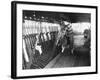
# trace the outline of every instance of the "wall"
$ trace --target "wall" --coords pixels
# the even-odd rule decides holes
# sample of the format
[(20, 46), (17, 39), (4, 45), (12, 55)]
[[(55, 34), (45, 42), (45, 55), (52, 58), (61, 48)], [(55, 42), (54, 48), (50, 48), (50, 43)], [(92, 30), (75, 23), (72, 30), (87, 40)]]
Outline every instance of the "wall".
[[(10, 67), (11, 63), (11, 13), (10, 8), (11, 10), (11, 6), (10, 4), (12, 0), (0, 0), (0, 38), (1, 36), (0, 41), (0, 80), (11, 80), (10, 76), (11, 66)], [(55, 3), (70, 4), (75, 4), (90, 5), (95, 5), (99, 6), (99, 9), (100, 9), (100, 0), (31, 0), (29, 1), (40, 2), (44, 2)], [(42, 78), (42, 80), (99, 80), (100, 79), (99, 75), (100, 77), (100, 73), (98, 74), (84, 75), (70, 76), (54, 77)], [(35, 78), (37, 79), (25, 79), (28, 80), (41, 80), (40, 78)], [(98, 16), (100, 22), (100, 15)], [(98, 41), (100, 41), (100, 37), (99, 36)], [(100, 57), (100, 55), (100, 54), (97, 55), (99, 56), (97, 57)], [(98, 65), (100, 68), (100, 63)], [(99, 10), (99, 14), (100, 14), (100, 10)], [(99, 49), (99, 52), (97, 53), (99, 53), (100, 51)], [(99, 58), (99, 62), (100, 60), (100, 58)], [(27, 0), (22, 0), (25, 1)], [(100, 24), (98, 24), (99, 25), (100, 27)], [(98, 31), (99, 30), (100, 30), (99, 28)], [(100, 33), (99, 31), (98, 32)], [(100, 45), (99, 46), (100, 48)], [(100, 72), (100, 69), (99, 70)]]

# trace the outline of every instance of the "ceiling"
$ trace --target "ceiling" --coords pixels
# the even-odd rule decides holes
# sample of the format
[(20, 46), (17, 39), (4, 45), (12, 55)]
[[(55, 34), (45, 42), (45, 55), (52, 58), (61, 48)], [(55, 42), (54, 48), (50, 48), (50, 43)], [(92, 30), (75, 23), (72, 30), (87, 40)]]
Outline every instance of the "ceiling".
[(27, 16), (28, 17), (33, 17), (34, 13), (36, 18), (41, 18), (42, 16), (46, 19), (50, 20), (54, 20), (58, 21), (61, 20), (70, 21), (71, 23), (82, 22), (90, 22), (91, 18), (91, 14), (87, 13), (74, 13), (70, 12), (72, 13), (62, 12), (54, 12), (40, 11), (30, 11), (26, 10), (28, 11), (24, 10), (23, 13), (23, 17)]

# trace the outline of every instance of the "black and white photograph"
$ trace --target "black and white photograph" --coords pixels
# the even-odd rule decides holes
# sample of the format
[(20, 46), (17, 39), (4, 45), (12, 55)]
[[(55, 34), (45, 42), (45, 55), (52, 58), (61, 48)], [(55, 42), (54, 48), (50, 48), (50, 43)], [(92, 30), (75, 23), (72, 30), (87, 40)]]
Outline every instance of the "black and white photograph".
[(96, 26), (97, 28), (96, 21), (96, 6), (81, 6), (65, 5), (55, 4), (31, 3), (30, 1), (30, 4), (26, 2), (26, 3), (25, 3), (16, 2), (12, 3), (16, 10), (15, 11), (13, 7), (13, 15), (17, 17), (13, 18), (13, 28), (15, 25), (16, 29), (15, 32), (14, 32), (16, 36), (16, 48), (16, 52), (12, 53), (13, 61), (14, 65), (13, 66), (14, 77), (27, 77), (31, 76), (35, 77), (38, 76), (61, 75), (69, 74), (74, 75), (72, 74), (87, 73), (96, 73), (96, 59), (97, 55), (96, 50)]
[(51, 68), (55, 68), (72, 67), (76, 67), (91, 66), (91, 55), (90, 57), (91, 46), (90, 41), (91, 43), (91, 17), (90, 15), (92, 14), (84, 13), (64, 13), (54, 12), (28, 11), (23, 11), (23, 24), (22, 28), (23, 34), (22, 33), (23, 47), (23, 65), (23, 69), (38, 69)]

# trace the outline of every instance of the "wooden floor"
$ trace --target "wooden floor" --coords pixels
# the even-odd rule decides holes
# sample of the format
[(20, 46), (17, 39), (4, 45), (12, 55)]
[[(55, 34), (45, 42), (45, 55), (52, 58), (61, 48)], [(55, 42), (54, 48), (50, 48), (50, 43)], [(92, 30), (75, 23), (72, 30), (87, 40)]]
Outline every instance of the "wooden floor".
[(72, 55), (69, 50), (70, 49), (65, 49), (65, 51), (64, 52), (57, 55), (45, 68), (58, 68), (69, 67), (73, 67), (86, 66), (90, 66), (90, 55), (87, 49), (83, 48), (81, 49), (76, 49)]

